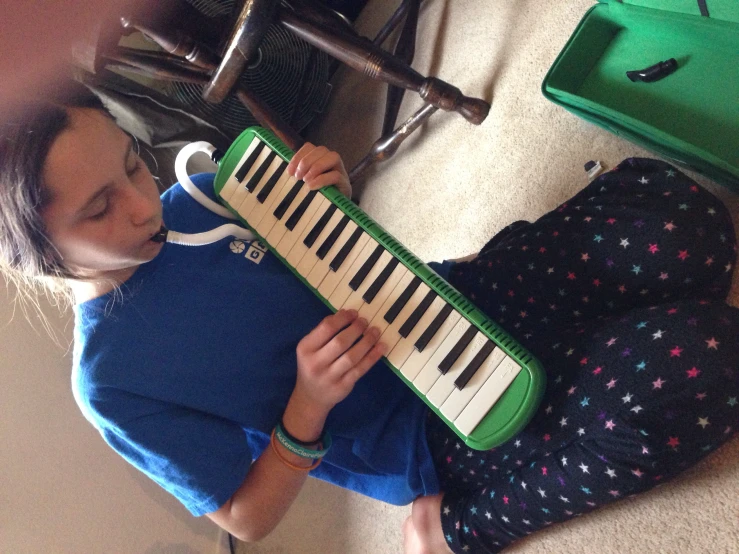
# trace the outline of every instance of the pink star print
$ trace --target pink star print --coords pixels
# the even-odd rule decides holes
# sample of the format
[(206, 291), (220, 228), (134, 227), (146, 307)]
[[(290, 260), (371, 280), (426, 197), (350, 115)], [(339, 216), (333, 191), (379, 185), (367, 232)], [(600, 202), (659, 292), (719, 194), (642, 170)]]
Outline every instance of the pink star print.
[(696, 378), (701, 372), (702, 371), (698, 370), (695, 366), (691, 369), (686, 371), (688, 379), (689, 378)]
[(686, 250), (680, 250), (678, 255), (677, 257), (683, 261), (689, 257), (688, 251)]
[(678, 346), (674, 346), (676, 347), (671, 350), (670, 351), (670, 356), (673, 357), (680, 357), (680, 355), (683, 350)]
[(602, 369), (600, 366), (594, 369), (592, 373), (595, 375), (597, 375), (601, 373)]
[(671, 232), (676, 226), (671, 222), (667, 222), (663, 228)]
[(666, 383), (666, 380), (661, 380), (663, 379), (659, 378), (657, 380), (653, 382), (653, 389), (661, 389), (663, 384)]
[(677, 437), (670, 437), (668, 443), (667, 441), (667, 445), (672, 447), (675, 448), (680, 444), (679, 442), (679, 438)]
[(720, 342), (715, 340), (713, 337), (709, 340), (704, 341), (707, 343), (709, 349), (717, 349), (717, 347), (720, 343)]
[(614, 420), (609, 420), (605, 423), (605, 427), (610, 430), (614, 430), (612, 429), (617, 425), (612, 421)]
[(614, 225), (617, 220), (614, 218), (608, 218), (610, 219), (606, 220), (606, 223)]
[(649, 244), (649, 248), (648, 249), (650, 253), (654, 254), (659, 251), (658, 245), (656, 244)]
[(607, 384), (607, 388), (610, 389), (611, 389), (616, 386), (615, 385), (617, 381), (617, 379), (613, 379), (613, 377)]

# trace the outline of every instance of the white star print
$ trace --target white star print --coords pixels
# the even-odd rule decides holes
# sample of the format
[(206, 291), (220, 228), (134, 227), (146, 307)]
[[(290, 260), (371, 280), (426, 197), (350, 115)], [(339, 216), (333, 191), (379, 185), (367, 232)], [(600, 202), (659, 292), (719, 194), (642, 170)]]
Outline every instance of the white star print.
[(649, 182), (650, 181), (643, 176), (641, 180), (639, 182), (643, 184), (648, 184)]
[(623, 398), (622, 396), (623, 403), (630, 403), (632, 398), (632, 396), (631, 394), (627, 392), (627, 393)]
[(564, 455), (561, 459), (562, 465), (565, 466), (567, 465), (567, 459)]
[(514, 444), (515, 444), (516, 447), (520, 447), (521, 446), (521, 442), (520, 439), (517, 439)]
[(583, 472), (589, 474), (588, 466), (583, 463), (585, 462), (581, 462), (580, 466), (578, 466)]
[(699, 418), (698, 421), (697, 425), (703, 426), (702, 427), (704, 430), (707, 425), (710, 425), (708, 418)]
[(652, 335), (653, 336), (653, 340), (655, 340), (662, 337), (665, 331), (661, 330), (658, 330), (657, 332)]
[(545, 491), (540, 488), (536, 491), (541, 495), (542, 498), (546, 498), (546, 494)]
[(617, 476), (616, 472), (612, 469), (608, 467), (607, 466), (607, 470), (604, 472), (609, 475), (610, 478), (616, 478)]
[(563, 502), (568, 503), (569, 503), (569, 499), (561, 495), (559, 497)]
[(632, 411), (636, 413), (636, 414), (640, 413), (638, 412), (644, 409), (641, 406), (637, 405), (638, 406), (634, 406), (630, 411)]
[(585, 429), (581, 427), (581, 428), (578, 429), (577, 434), (581, 436), (585, 434)]
[(563, 427), (567, 425), (567, 418), (563, 417), (562, 418), (559, 423), (560, 423), (561, 427)]
[(629, 242), (627, 238), (620, 240), (620, 246), (623, 246), (625, 249), (628, 245), (629, 247)]

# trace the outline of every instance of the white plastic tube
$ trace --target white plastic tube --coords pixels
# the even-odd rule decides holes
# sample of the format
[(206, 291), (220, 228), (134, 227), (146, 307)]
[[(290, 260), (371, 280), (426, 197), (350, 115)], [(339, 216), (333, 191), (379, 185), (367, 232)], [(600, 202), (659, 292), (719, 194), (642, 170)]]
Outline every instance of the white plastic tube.
[[(187, 162), (191, 156), (198, 152), (204, 152), (210, 157), (216, 149), (213, 145), (204, 141), (197, 141), (189, 144), (182, 148), (175, 159), (175, 173), (180, 184), (190, 196), (207, 209), (226, 218), (234, 220), (238, 219), (223, 206), (213, 201), (197, 188), (191, 180), (187, 172)], [(230, 236), (250, 242), (256, 238), (253, 232), (236, 224), (226, 224), (209, 231), (195, 234), (185, 234), (170, 230), (167, 233), (167, 242), (175, 244), (190, 246), (199, 246), (209, 244)]]
[(234, 224), (226, 224), (209, 231), (195, 234), (186, 234), (169, 230), (167, 236), (167, 242), (180, 245), (191, 246), (198, 246), (210, 244), (229, 236), (233, 236), (239, 239), (247, 241), (252, 241), (257, 237), (249, 230)]
[(208, 142), (202, 141), (197, 141), (189, 144), (182, 148), (178, 154), (175, 161), (175, 174), (181, 186), (199, 203), (211, 211), (226, 218), (233, 220), (237, 219), (230, 211), (223, 206), (213, 201), (209, 198), (193, 184), (187, 172), (187, 162), (191, 156), (198, 152), (204, 152), (210, 157), (216, 148)]

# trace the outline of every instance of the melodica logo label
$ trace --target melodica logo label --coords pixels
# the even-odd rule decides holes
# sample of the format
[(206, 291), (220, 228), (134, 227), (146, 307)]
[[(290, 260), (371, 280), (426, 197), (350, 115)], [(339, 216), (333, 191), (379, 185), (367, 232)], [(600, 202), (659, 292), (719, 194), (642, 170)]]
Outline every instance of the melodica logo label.
[(230, 251), (236, 254), (243, 254), (245, 258), (255, 263), (259, 264), (268, 250), (266, 245), (258, 241), (247, 242), (242, 240), (233, 240), (230, 244)]

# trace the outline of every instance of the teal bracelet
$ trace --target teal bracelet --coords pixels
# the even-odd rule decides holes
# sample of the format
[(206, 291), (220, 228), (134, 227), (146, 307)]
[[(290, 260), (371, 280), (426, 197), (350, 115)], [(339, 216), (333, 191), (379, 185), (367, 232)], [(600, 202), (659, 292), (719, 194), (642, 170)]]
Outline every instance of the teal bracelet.
[(326, 430), (319, 440), (322, 446), (322, 450), (316, 450), (308, 449), (294, 442), (287, 437), (285, 432), (280, 423), (278, 423), (275, 428), (275, 436), (281, 445), (296, 455), (304, 458), (313, 459), (321, 458), (327, 453), (331, 446), (332, 440), (329, 432)]

